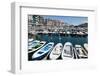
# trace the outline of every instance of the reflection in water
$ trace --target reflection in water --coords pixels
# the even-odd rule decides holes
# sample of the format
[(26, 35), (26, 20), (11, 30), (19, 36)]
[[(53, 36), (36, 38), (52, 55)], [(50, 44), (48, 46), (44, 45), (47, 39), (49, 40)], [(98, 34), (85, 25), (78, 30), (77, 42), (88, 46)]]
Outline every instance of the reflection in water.
[(88, 38), (87, 37), (89, 36), (85, 36), (73, 35), (75, 36), (68, 34), (70, 35), (63, 35), (57, 34), (53, 33), (55, 34), (38, 34), (40, 38), (40, 40), (42, 40), (48, 42), (54, 42), (56, 44), (60, 42), (64, 45), (65, 42), (71, 42), (73, 45), (78, 44), (82, 45), (82, 47), (84, 43), (88, 43)]

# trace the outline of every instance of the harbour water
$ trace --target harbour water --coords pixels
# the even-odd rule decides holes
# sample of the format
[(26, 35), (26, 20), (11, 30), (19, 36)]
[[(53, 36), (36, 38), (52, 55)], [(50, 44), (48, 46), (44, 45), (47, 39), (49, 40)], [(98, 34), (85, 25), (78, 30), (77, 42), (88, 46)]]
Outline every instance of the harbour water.
[(60, 42), (64, 45), (65, 42), (70, 42), (74, 45), (73, 46), (76, 44), (82, 45), (82, 47), (84, 43), (88, 43), (88, 36), (84, 36), (76, 35), (72, 35), (68, 34), (70, 35), (66, 35), (54, 34), (49, 34), (51, 35), (47, 34), (38, 34), (38, 35), (40, 39), (40, 40), (45, 41), (48, 43), (49, 42), (54, 42), (55, 44), (55, 45)]

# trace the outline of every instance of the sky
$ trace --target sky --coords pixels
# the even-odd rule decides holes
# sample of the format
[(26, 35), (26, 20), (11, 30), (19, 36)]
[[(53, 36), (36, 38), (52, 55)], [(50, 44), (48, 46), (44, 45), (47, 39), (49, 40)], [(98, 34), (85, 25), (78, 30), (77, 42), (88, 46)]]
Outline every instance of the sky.
[(76, 16), (42, 16), (45, 18), (49, 18), (55, 20), (60, 20), (66, 23), (74, 25), (78, 25), (83, 23), (88, 22), (88, 17), (84, 17)]

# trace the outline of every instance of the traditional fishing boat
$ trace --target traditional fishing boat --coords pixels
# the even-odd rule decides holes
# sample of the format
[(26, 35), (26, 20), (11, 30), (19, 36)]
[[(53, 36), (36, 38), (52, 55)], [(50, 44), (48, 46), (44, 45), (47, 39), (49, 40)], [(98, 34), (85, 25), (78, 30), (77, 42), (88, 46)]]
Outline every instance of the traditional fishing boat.
[(28, 52), (28, 53), (35, 52), (37, 50), (38, 50), (45, 45), (46, 41), (40, 41), (36, 46), (32, 47), (33, 48), (29, 51)]
[(88, 52), (88, 44), (86, 43), (84, 43), (84, 47), (87, 52)]
[(28, 41), (28, 46), (32, 44), (34, 40), (32, 39), (34, 38), (29, 38)]
[(62, 43), (58, 43), (58, 45), (57, 43), (51, 52), (49, 56), (49, 57), (51, 60), (55, 60), (59, 58), (63, 49), (63, 47)]
[(28, 44), (28, 51), (31, 51), (33, 47), (37, 46), (40, 42), (41, 41), (35, 40), (34, 41), (33, 40), (29, 46)]
[(41, 60), (53, 49), (54, 43), (53, 42), (49, 42), (49, 43), (45, 45), (40, 49), (33, 54), (32, 57), (33, 60)]
[(81, 45), (75, 45), (75, 51), (79, 59), (80, 58), (87, 58), (88, 57), (85, 51)]
[(63, 50), (61, 56), (61, 58), (66, 60), (67, 59), (73, 59), (73, 55), (74, 57), (73, 52), (73, 48), (72, 43), (68, 42), (67, 41), (64, 45)]

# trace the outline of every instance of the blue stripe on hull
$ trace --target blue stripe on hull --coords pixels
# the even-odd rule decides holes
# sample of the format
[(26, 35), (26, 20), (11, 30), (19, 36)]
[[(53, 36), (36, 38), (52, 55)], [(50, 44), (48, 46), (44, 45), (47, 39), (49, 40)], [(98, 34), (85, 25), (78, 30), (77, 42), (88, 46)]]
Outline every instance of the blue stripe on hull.
[(43, 55), (33, 59), (31, 60), (41, 60), (46, 57), (49, 52), (47, 52), (47, 53)]

